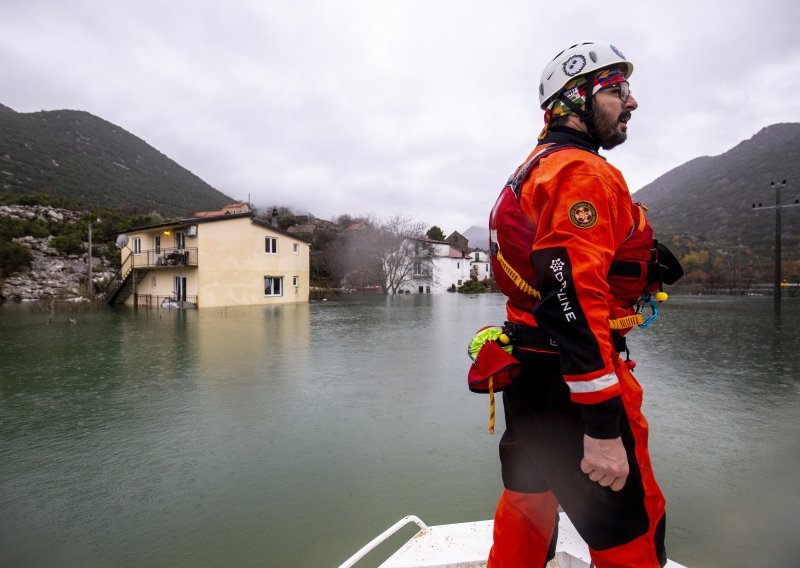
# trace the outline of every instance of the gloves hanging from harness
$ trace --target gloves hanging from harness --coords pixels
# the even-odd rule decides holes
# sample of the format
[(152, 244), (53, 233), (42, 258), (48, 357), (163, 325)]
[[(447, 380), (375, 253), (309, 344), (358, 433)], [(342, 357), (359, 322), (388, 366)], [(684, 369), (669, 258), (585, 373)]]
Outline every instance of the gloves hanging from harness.
[(510, 339), (503, 328), (492, 326), (488, 326), (477, 331), (468, 347), (468, 354), (473, 361), (468, 373), (468, 386), (472, 392), (489, 394), (490, 407), (489, 420), (489, 432), (494, 435), (495, 417), (495, 391), (499, 391), (509, 386), (521, 369), (521, 365), (511, 354), (513, 348), (510, 344)]
[(471, 392), (484, 393), (500, 391), (509, 386), (515, 376), (519, 373), (521, 365), (511, 354), (512, 349), (509, 338), (501, 327), (488, 326), (477, 331), (468, 348), (468, 353), (472, 361), (468, 374), (468, 385)]

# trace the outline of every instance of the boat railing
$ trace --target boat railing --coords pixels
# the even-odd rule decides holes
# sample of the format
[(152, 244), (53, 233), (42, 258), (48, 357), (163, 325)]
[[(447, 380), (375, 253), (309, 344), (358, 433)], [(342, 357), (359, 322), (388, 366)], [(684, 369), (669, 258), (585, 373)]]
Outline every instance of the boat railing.
[(342, 564), (338, 568), (350, 568), (370, 552), (406, 525), (410, 523), (414, 523), (422, 530), (427, 530), (428, 526), (420, 519), (414, 515), (409, 515), (404, 517), (368, 543)]

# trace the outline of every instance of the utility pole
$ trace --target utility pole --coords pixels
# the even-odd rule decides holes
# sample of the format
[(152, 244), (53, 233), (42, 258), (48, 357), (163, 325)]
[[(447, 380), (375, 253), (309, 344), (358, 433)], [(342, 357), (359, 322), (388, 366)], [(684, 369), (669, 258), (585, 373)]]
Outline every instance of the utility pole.
[(776, 217), (775, 242), (775, 262), (774, 303), (776, 313), (780, 313), (781, 309), (782, 290), (781, 287), (782, 273), (781, 252), (781, 201), (780, 192), (781, 188), (785, 186), (787, 180), (784, 180), (780, 184), (775, 184), (774, 180), (771, 185), (776, 191), (776, 203), (775, 207)]
[(88, 280), (87, 289), (90, 299), (94, 299), (94, 293), (92, 275), (92, 224), (89, 220), (88, 227), (88, 256), (87, 260), (88, 268)]
[(778, 183), (772, 181), (770, 185), (776, 192), (776, 199), (775, 206), (762, 206), (760, 202), (757, 207), (755, 203), (752, 206), (754, 210), (765, 209), (775, 209), (776, 214), (775, 243), (774, 249), (775, 253), (774, 266), (775, 270), (774, 279), (774, 307), (776, 315), (781, 313), (782, 281), (781, 252), (781, 208), (788, 207), (800, 206), (800, 200), (796, 199), (793, 204), (782, 205), (781, 200), (781, 189), (787, 185), (785, 179)]

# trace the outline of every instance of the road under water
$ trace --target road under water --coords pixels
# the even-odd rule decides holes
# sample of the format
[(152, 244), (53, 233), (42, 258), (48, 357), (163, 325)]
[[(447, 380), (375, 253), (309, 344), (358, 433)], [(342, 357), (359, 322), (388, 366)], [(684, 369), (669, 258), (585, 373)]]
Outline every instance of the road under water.
[[(499, 437), (487, 434), (488, 398), (466, 391), (466, 345), (476, 328), (503, 322), (502, 296), (435, 296), (374, 297), (263, 308), (55, 313), (8, 305), (0, 308), (0, 566), (119, 567), (161, 566), (314, 567), (334, 566), (405, 514), (417, 514), (430, 525), (490, 518), (501, 489), (496, 447)], [(647, 330), (634, 332), (630, 339), (637, 377), (644, 387), (654, 466), (668, 502), (668, 553), (688, 566), (795, 566), (800, 555), (800, 334), (797, 328), (800, 302), (786, 299), (782, 317), (773, 315), (771, 298), (675, 298), (663, 306), (661, 318)]]

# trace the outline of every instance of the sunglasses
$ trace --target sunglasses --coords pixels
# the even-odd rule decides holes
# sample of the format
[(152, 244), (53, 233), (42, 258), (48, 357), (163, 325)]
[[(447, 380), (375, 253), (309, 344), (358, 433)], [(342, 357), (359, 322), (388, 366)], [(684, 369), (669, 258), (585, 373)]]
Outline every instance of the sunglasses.
[(623, 103), (627, 102), (629, 97), (631, 93), (629, 84), (626, 82), (622, 82), (600, 89), (600, 91), (608, 91), (610, 94), (618, 96)]

